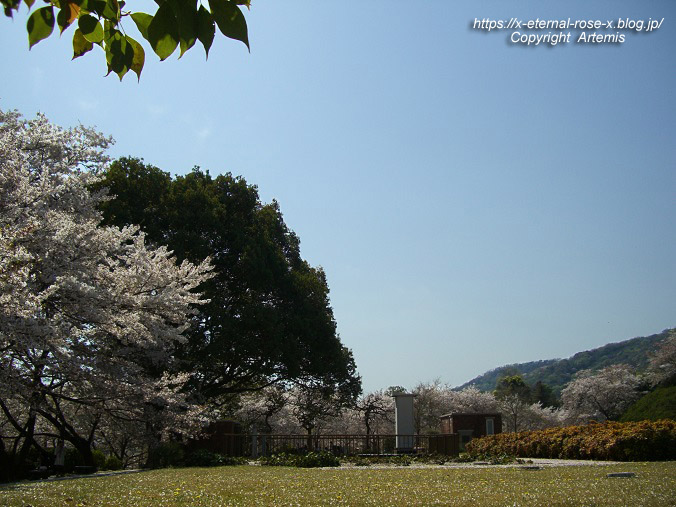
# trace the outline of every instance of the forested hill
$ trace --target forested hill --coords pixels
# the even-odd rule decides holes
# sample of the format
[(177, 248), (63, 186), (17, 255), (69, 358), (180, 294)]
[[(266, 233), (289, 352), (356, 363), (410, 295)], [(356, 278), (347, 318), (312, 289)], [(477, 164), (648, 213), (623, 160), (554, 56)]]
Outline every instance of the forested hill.
[(548, 384), (558, 396), (563, 388), (574, 376), (577, 371), (588, 369), (597, 370), (615, 364), (628, 364), (640, 370), (646, 367), (650, 354), (656, 347), (657, 343), (667, 338), (669, 329), (660, 333), (645, 337), (639, 337), (616, 343), (612, 343), (595, 349), (578, 353), (567, 359), (552, 359), (507, 365), (489, 371), (458, 387), (458, 390), (473, 384), (482, 391), (492, 391), (495, 387), (497, 379), (506, 374), (520, 373), (526, 382), (531, 385), (538, 381)]

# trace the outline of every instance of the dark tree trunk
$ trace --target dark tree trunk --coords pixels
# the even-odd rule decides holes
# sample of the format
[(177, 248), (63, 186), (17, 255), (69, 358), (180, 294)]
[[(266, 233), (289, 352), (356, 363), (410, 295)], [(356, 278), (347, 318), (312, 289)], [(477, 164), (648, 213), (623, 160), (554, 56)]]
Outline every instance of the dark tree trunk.
[(4, 444), (4, 440), (0, 437), (0, 482), (6, 482), (10, 480), (10, 456)]
[(82, 458), (84, 466), (96, 467), (90, 443), (85, 439), (79, 437), (77, 438), (70, 438), (69, 440), (74, 446)]
[(32, 466), (32, 464), (27, 463), (27, 461), (31, 446), (33, 445), (33, 438), (36, 420), (36, 415), (31, 415), (26, 423), (24, 429), (23, 442), (18, 453), (15, 457), (15, 461), (14, 465), (15, 469), (21, 473)]
[(314, 451), (313, 450), (312, 430), (312, 428), (306, 428), (307, 434), (307, 439), (306, 443), (308, 452)]

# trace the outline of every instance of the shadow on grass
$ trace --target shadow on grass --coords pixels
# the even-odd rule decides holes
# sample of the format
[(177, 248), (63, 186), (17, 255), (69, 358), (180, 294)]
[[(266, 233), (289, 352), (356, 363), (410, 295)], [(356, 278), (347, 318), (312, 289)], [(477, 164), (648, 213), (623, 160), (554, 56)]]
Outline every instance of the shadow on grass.
[(0, 483), (0, 492), (15, 490), (35, 484), (50, 482), (55, 482), (67, 480), (106, 477), (111, 476), (133, 474), (148, 471), (145, 469), (134, 469), (132, 470), (109, 471), (91, 474), (83, 474), (79, 475), (71, 474), (67, 475), (50, 477), (46, 479), (28, 480), (6, 483)]

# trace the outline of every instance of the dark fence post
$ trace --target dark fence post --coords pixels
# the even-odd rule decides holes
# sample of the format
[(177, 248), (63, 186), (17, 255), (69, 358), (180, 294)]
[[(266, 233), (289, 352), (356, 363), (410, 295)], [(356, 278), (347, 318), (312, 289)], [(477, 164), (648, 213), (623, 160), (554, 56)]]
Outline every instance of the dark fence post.
[(251, 436), (251, 456), (254, 460), (258, 458), (258, 437), (257, 430), (255, 427), (252, 429)]

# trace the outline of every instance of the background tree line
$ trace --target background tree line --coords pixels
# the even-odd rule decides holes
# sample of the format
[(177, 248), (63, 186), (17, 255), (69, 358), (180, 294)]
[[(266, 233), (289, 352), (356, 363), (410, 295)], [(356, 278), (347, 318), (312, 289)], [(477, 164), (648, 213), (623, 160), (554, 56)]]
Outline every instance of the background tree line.
[(527, 383), (531, 384), (540, 381), (550, 386), (555, 396), (560, 397), (562, 390), (575, 376), (577, 372), (584, 370), (598, 370), (617, 364), (625, 364), (639, 371), (643, 371), (648, 368), (652, 352), (669, 336), (671, 330), (668, 329), (653, 335), (634, 338), (615, 343), (611, 343), (595, 349), (579, 352), (566, 359), (551, 359), (508, 365), (493, 369), (479, 376), (460, 386), (460, 388), (474, 385), (483, 390), (493, 390), (500, 377), (518, 372)]
[[(640, 372), (627, 365), (612, 365), (596, 371), (588, 370), (581, 371), (564, 387), (562, 396), (557, 398), (550, 387), (540, 381), (529, 385), (517, 370), (508, 370), (504, 376), (498, 378), (491, 391), (483, 391), (474, 386), (455, 388), (442, 383), (439, 379), (419, 383), (409, 391), (414, 394), (414, 418), (416, 433), (431, 434), (440, 432), (440, 416), (450, 413), (501, 413), (503, 418), (503, 431), (512, 432), (584, 424), (594, 421), (628, 421), (672, 419), (676, 418), (676, 334), (673, 330), (656, 347), (649, 356), (646, 369)], [(312, 430), (316, 432), (369, 435), (394, 433), (394, 406), (392, 394), (407, 390), (399, 385), (365, 394), (353, 405), (336, 412), (317, 410), (314, 414)], [(303, 434), (307, 429), (305, 419), (297, 417), (304, 411), (302, 400), (293, 393), (274, 390), (251, 393), (241, 398), (235, 417), (249, 427), (255, 427), (261, 432)]]

